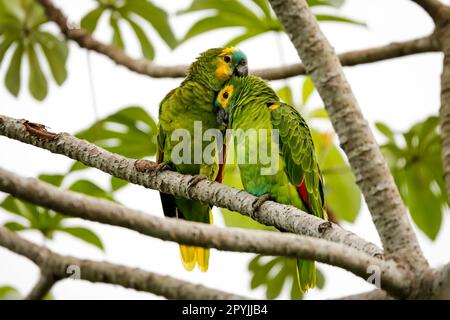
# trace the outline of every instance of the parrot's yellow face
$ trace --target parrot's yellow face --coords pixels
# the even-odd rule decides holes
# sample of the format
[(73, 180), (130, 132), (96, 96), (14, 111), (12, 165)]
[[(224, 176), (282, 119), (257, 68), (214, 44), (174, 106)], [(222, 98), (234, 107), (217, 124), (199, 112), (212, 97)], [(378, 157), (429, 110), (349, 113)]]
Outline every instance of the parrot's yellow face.
[(242, 76), (248, 74), (247, 60), (245, 54), (240, 50), (236, 48), (232, 47), (228, 47), (223, 49), (220, 53), (217, 58), (217, 67), (215, 71), (216, 77), (221, 81), (227, 81), (233, 75)]
[(231, 97), (233, 93), (233, 89), (234, 89), (233, 85), (226, 85), (219, 93), (217, 96), (217, 98), (216, 102), (222, 109), (226, 109), (227, 108)]

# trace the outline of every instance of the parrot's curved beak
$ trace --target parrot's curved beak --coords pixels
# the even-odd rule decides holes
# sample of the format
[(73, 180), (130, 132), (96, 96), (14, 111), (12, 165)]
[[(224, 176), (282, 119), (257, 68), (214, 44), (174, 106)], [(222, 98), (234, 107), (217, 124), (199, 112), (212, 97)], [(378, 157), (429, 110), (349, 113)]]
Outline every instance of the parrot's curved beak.
[(246, 59), (242, 59), (237, 65), (234, 69), (233, 74), (233, 75), (238, 76), (247, 76), (248, 74), (248, 64)]
[(228, 115), (227, 111), (223, 108), (219, 106), (216, 105), (214, 109), (215, 113), (216, 113), (216, 117), (218, 124), (226, 127), (228, 124)]

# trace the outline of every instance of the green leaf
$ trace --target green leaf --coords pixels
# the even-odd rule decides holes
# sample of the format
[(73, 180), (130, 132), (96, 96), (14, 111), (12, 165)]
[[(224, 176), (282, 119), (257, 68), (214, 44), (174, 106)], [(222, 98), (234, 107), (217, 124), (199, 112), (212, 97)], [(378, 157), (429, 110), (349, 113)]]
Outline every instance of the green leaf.
[(267, 18), (272, 17), (271, 9), (269, 4), (268, 0), (253, 0), (253, 1), (261, 10)]
[(92, 231), (86, 228), (82, 227), (63, 227), (59, 229), (59, 231), (64, 232), (82, 240), (98, 248), (103, 251), (104, 251), (104, 247), (102, 242), (100, 238)]
[(116, 191), (124, 187), (129, 184), (128, 181), (117, 178), (118, 177), (111, 176), (110, 182), (111, 186), (111, 190), (115, 192)]
[(0, 300), (21, 300), (22, 298), (22, 296), (18, 290), (11, 286), (0, 286)]
[(224, 47), (231, 47), (235, 46), (244, 41), (254, 37), (265, 32), (264, 30), (256, 29), (247, 29), (244, 33), (232, 39), (225, 44), (224, 43)]
[(14, 41), (14, 38), (5, 36), (5, 37), (2, 38), (2, 42), (0, 44), (0, 66), (5, 54), (8, 50)]
[(42, 24), (48, 21), (48, 20), (43, 7), (34, 1), (30, 1), (28, 6), (26, 8), (25, 6), (26, 14), (26, 25), (29, 30), (31, 30), (35, 29)]
[(123, 50), (125, 46), (123, 40), (119, 26), (118, 21), (118, 17), (115, 12), (112, 12), (110, 18), (110, 24), (113, 30), (112, 45), (117, 47)]
[(91, 168), (92, 167), (89, 167), (78, 161), (76, 161), (76, 163), (75, 161), (71, 167), (70, 166), (69, 172), (74, 172), (76, 171), (83, 170)]
[(13, 16), (14, 17), (19, 21), (23, 21), (25, 18), (25, 11), (23, 10), (22, 3), (18, 1), (5, 0), (1, 0), (0, 3), (0, 8), (2, 13)]
[(323, 108), (316, 108), (307, 114), (307, 118), (310, 119), (329, 119), (327, 111)]
[(68, 54), (68, 48), (66, 42), (60, 40), (53, 35), (47, 32), (40, 32), (37, 34), (37, 38), (46, 58), (52, 74), (57, 84), (60, 85), (67, 79), (67, 74), (66, 65)]
[(32, 205), (21, 200), (15, 198), (11, 196), (7, 196), (0, 205), (2, 208), (9, 212), (17, 215), (22, 217), (26, 219), (32, 223), (36, 220), (36, 217), (38, 214), (36, 207)]
[(389, 139), (387, 143), (381, 146), (383, 153), (386, 158), (399, 190), (408, 208), (414, 222), (430, 239), (434, 240), (439, 232), (442, 222), (443, 209), (447, 204), (445, 183), (443, 177), (443, 169), (441, 155), (440, 133), (438, 129), (439, 119), (433, 116), (413, 125), (409, 130), (401, 134), (382, 126), (377, 126)]
[(275, 227), (266, 226), (252, 219), (237, 212), (235, 212), (222, 208), (220, 210), (223, 216), (224, 222), (227, 227), (233, 227), (250, 229), (263, 230), (272, 231), (276, 231)]
[[(286, 285), (290, 285), (291, 287), (290, 291), (291, 299), (302, 299), (303, 295), (298, 287), (297, 274), (296, 267), (297, 269), (296, 259), (283, 257), (271, 257), (260, 255), (256, 255), (255, 258), (250, 261), (248, 268), (252, 276), (251, 281), (251, 288), (266, 287), (266, 299), (274, 299), (278, 297), (286, 286)], [(322, 272), (317, 268), (317, 288), (319, 289), (323, 288), (325, 280)]]
[(28, 228), (22, 224), (17, 222), (11, 221), (12, 222), (7, 222), (3, 224), (4, 227), (14, 232), (27, 230)]
[(315, 14), (316, 18), (318, 21), (327, 22), (339, 22), (357, 25), (366, 27), (367, 25), (363, 22), (352, 19), (345, 17), (333, 15), (321, 14)]
[(80, 23), (81, 27), (82, 27), (91, 33), (96, 29), (99, 20), (105, 9), (101, 6), (98, 6), (98, 7), (91, 11), (82, 18)]
[(379, 132), (381, 133), (387, 138), (392, 141), (394, 141), (394, 132), (385, 124), (381, 122), (376, 122), (375, 125)]
[(68, 189), (74, 191), (89, 195), (94, 197), (106, 199), (112, 201), (114, 201), (112, 195), (108, 192), (104, 190), (92, 182), (88, 180), (81, 179), (73, 183)]
[(121, 110), (116, 113), (97, 122), (89, 128), (77, 134), (77, 138), (85, 139), (100, 146), (112, 152), (117, 153), (132, 158), (138, 159), (154, 155), (156, 152), (156, 138), (157, 130), (155, 122), (152, 118), (143, 108), (136, 106), (132, 106)]
[(13, 55), (8, 69), (5, 78), (5, 85), (9, 92), (16, 97), (18, 96), (20, 90), (21, 78), (21, 67), (23, 51), (23, 46), (20, 42), (16, 48)]
[(38, 180), (39, 179), (45, 182), (53, 185), (58, 187), (61, 186), (63, 180), (65, 176), (64, 175), (52, 174), (42, 174), (38, 176)]
[(33, 97), (38, 100), (41, 101), (46, 97), (48, 92), (48, 88), (47, 81), (43, 73), (40, 64), (32, 43), (27, 47), (27, 51), (29, 62), (30, 68), (29, 85), (29, 89)]
[(148, 1), (138, 0), (127, 0), (125, 5), (123, 9), (128, 12), (132, 12), (138, 15), (150, 23), (157, 32), (170, 48), (173, 49), (177, 46), (178, 42), (169, 24), (168, 19), (167, 13), (162, 9), (152, 3)]
[(408, 188), (407, 204), (413, 219), (416, 224), (430, 239), (434, 240), (436, 237), (440, 229), (442, 221), (442, 213), (441, 202), (430, 190), (429, 179), (424, 175), (422, 170), (417, 164), (415, 166), (405, 171), (406, 181)]
[(305, 105), (315, 88), (314, 84), (309, 76), (306, 76), (303, 84), (302, 91), (302, 104)]
[(147, 37), (145, 33), (141, 27), (131, 19), (127, 17), (125, 19), (130, 25), (134, 31), (139, 41), (143, 55), (146, 59), (153, 60), (155, 55), (155, 54), (153, 46)]
[(189, 39), (204, 33), (210, 31), (223, 28), (232, 27), (236, 27), (240, 26), (239, 22), (230, 17), (226, 16), (215, 16), (211, 17), (208, 17), (198, 21), (193, 25), (191, 27), (183, 38), (181, 42), (185, 42)]
[(360, 210), (361, 204), (361, 195), (358, 187), (356, 184), (355, 179), (348, 165), (337, 147), (332, 142), (330, 134), (326, 133), (322, 133), (312, 130), (318, 161), (324, 177), (324, 182), (325, 204), (331, 209), (338, 219), (350, 222), (354, 222)]
[(291, 88), (289, 86), (285, 86), (276, 91), (281, 100), (290, 105), (294, 105), (293, 97)]

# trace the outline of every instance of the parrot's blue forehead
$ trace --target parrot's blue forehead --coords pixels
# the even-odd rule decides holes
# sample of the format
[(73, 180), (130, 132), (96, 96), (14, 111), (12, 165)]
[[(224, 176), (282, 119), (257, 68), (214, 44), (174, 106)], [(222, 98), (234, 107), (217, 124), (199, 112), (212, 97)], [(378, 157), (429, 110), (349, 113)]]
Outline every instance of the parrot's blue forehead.
[(246, 55), (241, 50), (237, 49), (233, 51), (233, 61), (236, 65), (237, 64), (241, 61), (246, 59)]

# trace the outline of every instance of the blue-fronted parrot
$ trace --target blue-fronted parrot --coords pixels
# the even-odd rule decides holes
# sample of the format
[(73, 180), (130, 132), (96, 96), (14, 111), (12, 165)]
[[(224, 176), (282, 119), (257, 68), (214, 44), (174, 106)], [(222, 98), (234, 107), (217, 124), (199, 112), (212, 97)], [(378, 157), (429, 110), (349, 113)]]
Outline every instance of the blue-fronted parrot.
[[(291, 205), (318, 217), (326, 219), (326, 213), (324, 209), (323, 181), (317, 160), (313, 141), (310, 130), (304, 119), (295, 108), (285, 103), (281, 102), (275, 91), (262, 79), (252, 76), (245, 77), (232, 77), (224, 86), (217, 96), (215, 104), (218, 122), (232, 129), (235, 139), (226, 143), (233, 143), (243, 186), (245, 190), (262, 199), (266, 196), (279, 203)], [(300, 288), (303, 292), (315, 286), (316, 274), (314, 261), (302, 260), (297, 260), (297, 274)], [(271, 153), (270, 163), (266, 160)]]
[[(160, 103), (159, 112), (157, 162), (167, 164), (174, 170), (183, 174), (206, 176), (210, 180), (220, 179), (219, 166), (219, 160), (211, 164), (203, 161), (202, 153), (209, 141), (202, 141), (203, 132), (211, 128), (224, 129), (217, 123), (214, 111), (214, 100), (217, 93), (225, 82), (233, 76), (240, 76), (247, 75), (248, 70), (247, 59), (244, 53), (235, 47), (209, 49), (200, 55), (190, 66), (186, 77), (180, 86), (170, 91)], [(160, 193), (164, 215), (170, 217), (175, 217), (192, 221), (207, 223), (212, 223), (211, 206), (200, 202), (175, 197), (171, 195)], [(209, 263), (209, 249), (184, 245), (180, 245), (180, 250), (183, 266), (191, 272), (197, 263), (200, 270), (206, 273)], [(180, 140), (172, 135), (180, 132), (179, 128), (190, 135), (191, 140), (186, 142), (190, 151), (180, 155), (175, 149)], [(196, 140), (200, 139), (200, 150), (194, 146)], [(223, 146), (218, 146), (218, 151)]]

